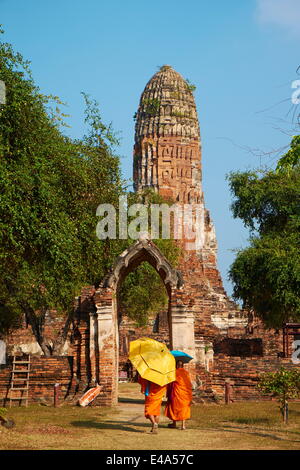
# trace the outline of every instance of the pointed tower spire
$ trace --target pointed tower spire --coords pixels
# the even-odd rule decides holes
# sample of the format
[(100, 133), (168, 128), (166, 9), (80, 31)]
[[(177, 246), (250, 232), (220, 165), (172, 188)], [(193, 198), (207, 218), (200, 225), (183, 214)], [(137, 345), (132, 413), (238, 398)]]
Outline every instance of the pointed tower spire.
[(196, 107), (191, 87), (187, 81), (169, 65), (164, 65), (148, 82), (141, 96), (139, 107), (136, 116), (134, 156), (134, 187), (137, 192), (145, 188), (152, 188), (162, 195), (183, 203), (202, 203), (201, 174), (201, 160), (200, 133)]

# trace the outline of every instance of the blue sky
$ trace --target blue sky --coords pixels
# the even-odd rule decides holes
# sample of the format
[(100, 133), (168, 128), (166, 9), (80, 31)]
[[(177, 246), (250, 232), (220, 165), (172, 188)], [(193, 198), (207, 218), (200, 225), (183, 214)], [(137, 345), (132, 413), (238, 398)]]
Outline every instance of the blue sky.
[(218, 261), (226, 290), (231, 294), (232, 287), (226, 278), (228, 269), (234, 258), (233, 249), (246, 246), (248, 234), (240, 222), (232, 218), (229, 207), (231, 200), (226, 174), (235, 170), (244, 170), (265, 165), (272, 166), (283, 148), (289, 143), (292, 130), (293, 105), (291, 101), (292, 82), (300, 78), (296, 71), (299, 64), (300, 16), (300, 0), (188, 0), (184, 1), (170, 0), (107, 0), (54, 0), (50, 1), (30, 0), (0, 0), (0, 22), (5, 30), (4, 39), (31, 61), (34, 80), (44, 94), (56, 94), (69, 105), (65, 111), (72, 116), (67, 120), (71, 127), (67, 132), (74, 137), (80, 137), (84, 131), (82, 90), (98, 100), (104, 122), (111, 122), (122, 138), (119, 150), (124, 178), (132, 178), (132, 151), (134, 135), (133, 115), (137, 109), (140, 96), (147, 82), (162, 64), (169, 64), (196, 85), (195, 98), (199, 117), (203, 149), (203, 183), (206, 205), (210, 212), (216, 228), (219, 250)]

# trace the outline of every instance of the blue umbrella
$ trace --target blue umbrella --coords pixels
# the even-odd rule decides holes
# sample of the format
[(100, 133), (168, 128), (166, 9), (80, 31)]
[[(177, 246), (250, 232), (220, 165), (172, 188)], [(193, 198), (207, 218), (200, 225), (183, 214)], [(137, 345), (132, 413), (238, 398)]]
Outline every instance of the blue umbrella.
[(177, 350), (172, 350), (174, 351), (170, 351), (173, 356), (175, 357), (176, 361), (182, 361), (183, 363), (187, 363), (191, 361), (194, 358), (189, 355), (181, 351)]

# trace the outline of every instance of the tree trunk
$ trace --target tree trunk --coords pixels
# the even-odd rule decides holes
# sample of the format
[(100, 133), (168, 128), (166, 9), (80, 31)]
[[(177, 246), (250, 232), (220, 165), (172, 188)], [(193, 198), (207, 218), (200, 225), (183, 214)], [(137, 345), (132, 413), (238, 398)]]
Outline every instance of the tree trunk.
[[(53, 345), (49, 344), (44, 337), (44, 325), (45, 321), (46, 309), (42, 311), (41, 315), (37, 316), (33, 308), (25, 301), (20, 301), (19, 305), (25, 314), (27, 322), (31, 327), (34, 336), (37, 342), (41, 348), (45, 356), (50, 357), (55, 351), (55, 354), (60, 355), (63, 347), (65, 343), (72, 319), (73, 311), (69, 311), (64, 328), (62, 329)], [(8, 282), (6, 282), (6, 286), (10, 294), (13, 296), (16, 294), (16, 288)]]
[(288, 424), (288, 406), (288, 402), (284, 397), (281, 403), (282, 404), (280, 408), (282, 415), (284, 423), (284, 424)]
[(288, 403), (289, 402), (285, 401), (284, 406), (284, 423), (287, 424), (288, 424)]
[(53, 344), (52, 353), (52, 355), (61, 355), (62, 353), (63, 348), (67, 339), (67, 337), (73, 317), (73, 311), (69, 311), (65, 324), (63, 328), (59, 333)]
[(43, 334), (45, 316), (43, 313), (39, 319), (34, 311), (27, 303), (24, 302), (19, 304), (25, 313), (27, 320), (31, 327), (34, 335), (45, 356), (51, 356), (51, 347), (45, 340)]

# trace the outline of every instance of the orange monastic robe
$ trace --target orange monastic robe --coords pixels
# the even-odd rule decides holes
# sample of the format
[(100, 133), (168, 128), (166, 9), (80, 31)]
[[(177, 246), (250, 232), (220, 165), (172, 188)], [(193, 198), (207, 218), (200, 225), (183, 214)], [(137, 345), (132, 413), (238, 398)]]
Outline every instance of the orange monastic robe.
[(138, 381), (141, 385), (141, 393), (145, 393), (148, 384), (148, 396), (145, 395), (145, 417), (147, 418), (151, 415), (155, 416), (159, 416), (160, 414), (162, 400), (166, 392), (167, 386), (161, 386), (154, 383), (146, 380), (140, 377), (139, 377)]
[(185, 420), (190, 418), (190, 406), (192, 399), (192, 386), (189, 374), (184, 368), (177, 368), (176, 371), (176, 381), (168, 384), (168, 402), (165, 411), (165, 415), (169, 418), (174, 421), (180, 421)]

